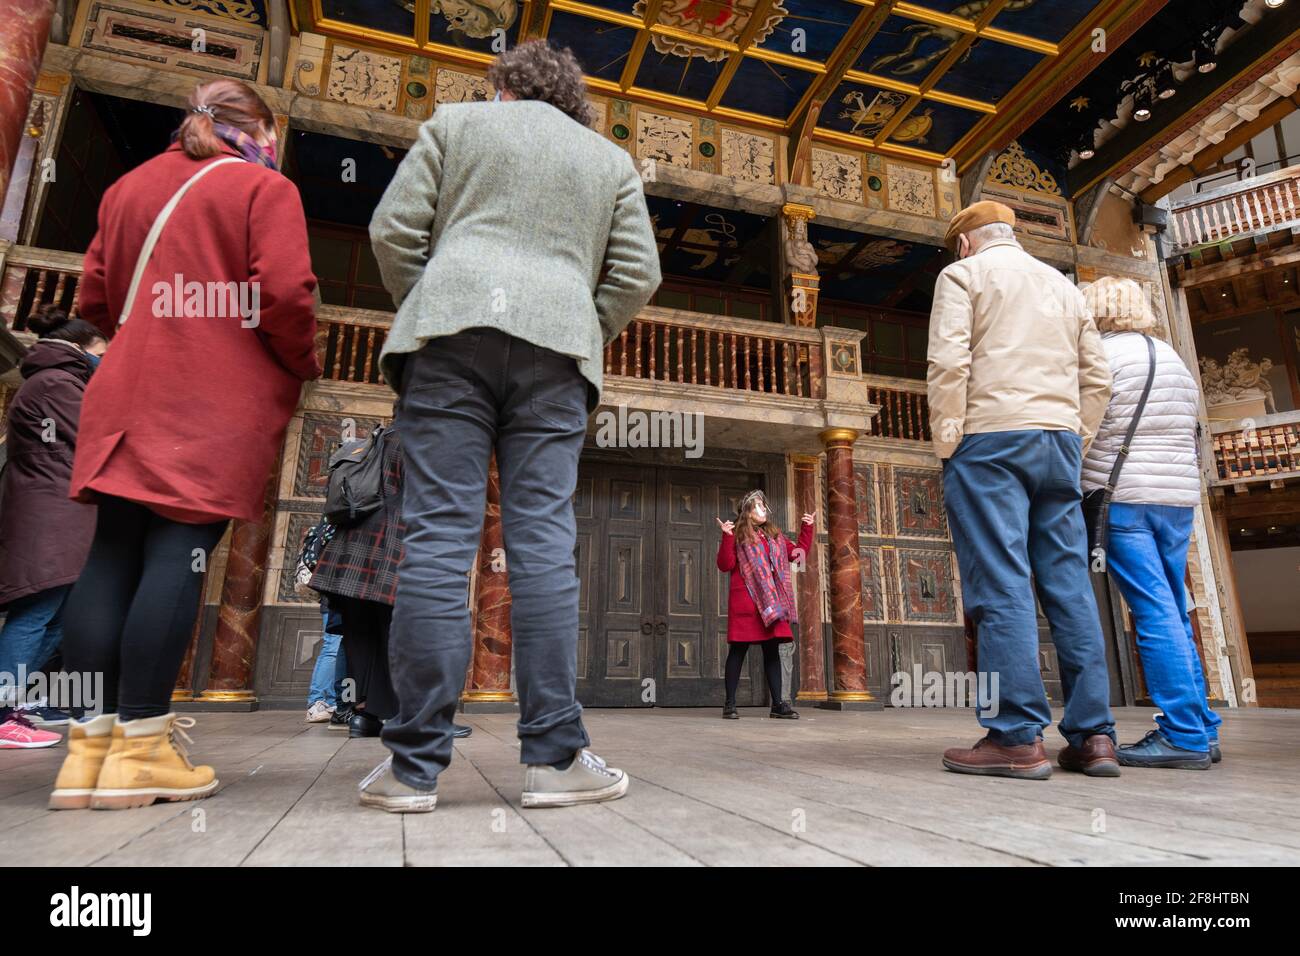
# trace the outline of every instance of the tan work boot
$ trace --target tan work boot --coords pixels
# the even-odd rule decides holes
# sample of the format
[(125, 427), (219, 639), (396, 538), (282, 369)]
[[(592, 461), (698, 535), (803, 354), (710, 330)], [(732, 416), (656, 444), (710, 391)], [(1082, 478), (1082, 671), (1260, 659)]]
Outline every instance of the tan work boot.
[(193, 766), (177, 737), (193, 743), (184, 729), (194, 726), (194, 719), (170, 714), (116, 723), (113, 728), (111, 746), (90, 799), (92, 809), (123, 809), (150, 805), (157, 800), (185, 801), (205, 797), (216, 790), (219, 782), (210, 766)]
[(69, 727), (68, 752), (62, 764), (47, 806), (53, 810), (89, 808), (91, 795), (99, 778), (101, 768), (110, 748), (112, 730), (115, 723), (115, 714), (103, 714), (83, 722), (74, 721)]

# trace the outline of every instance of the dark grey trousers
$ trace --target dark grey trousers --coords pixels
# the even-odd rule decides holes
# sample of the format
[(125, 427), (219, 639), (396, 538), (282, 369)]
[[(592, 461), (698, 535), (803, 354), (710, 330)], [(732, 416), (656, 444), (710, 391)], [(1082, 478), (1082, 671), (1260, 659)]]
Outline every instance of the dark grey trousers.
[(430, 787), (450, 761), (453, 748), (452, 723), (471, 655), (471, 620), (468, 604), (469, 575), (477, 553), (483, 523), (490, 456), (495, 447), (501, 483), (502, 520), (509, 587), (522, 764), (561, 762), (589, 743), (575, 694), (579, 585), (575, 570), (575, 523), (572, 501), (586, 428), (588, 385), (573, 359), (491, 329), (472, 329), (433, 340), (407, 359), (397, 411), (403, 438), (405, 547), (391, 629), (390, 666), (399, 703), (398, 715), (384, 725), (383, 742), (392, 752), (394, 777), (411, 786)]

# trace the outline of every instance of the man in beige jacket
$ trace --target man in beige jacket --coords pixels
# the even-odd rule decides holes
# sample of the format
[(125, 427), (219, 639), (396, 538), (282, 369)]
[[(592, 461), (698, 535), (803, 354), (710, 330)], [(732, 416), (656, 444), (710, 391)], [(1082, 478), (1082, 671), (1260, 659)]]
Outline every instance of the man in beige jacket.
[(1061, 767), (1101, 776), (1118, 775), (1103, 637), (1087, 565), (1085, 528), (1080, 505), (1080, 459), (1106, 411), (1111, 377), (1097, 330), (1079, 291), (1060, 273), (1027, 254), (1013, 236), (1014, 212), (1003, 204), (984, 201), (959, 212), (951, 223), (946, 240), (959, 259), (943, 270), (936, 283), (929, 334), (928, 394), (935, 451), (942, 460), (945, 502), (960, 566), (965, 610), (978, 630), (979, 718), (988, 735), (972, 748), (946, 750), (943, 765), (954, 772), (1042, 779), (1052, 774), (1041, 736), (1052, 718), (1039, 670), (1035, 591), (1051, 626), (1067, 705), (1059, 729), (1069, 744), (1059, 757)]

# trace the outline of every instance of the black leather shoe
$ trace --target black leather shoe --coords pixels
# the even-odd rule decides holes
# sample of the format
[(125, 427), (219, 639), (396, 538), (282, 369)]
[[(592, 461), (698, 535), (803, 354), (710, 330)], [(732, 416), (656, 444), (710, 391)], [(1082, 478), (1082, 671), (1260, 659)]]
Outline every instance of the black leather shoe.
[(1210, 753), (1187, 750), (1174, 745), (1157, 730), (1151, 730), (1138, 743), (1120, 746), (1116, 753), (1119, 762), (1122, 766), (1152, 768), (1196, 770), (1209, 770), (1212, 759)]
[(453, 723), (453, 737), (458, 739), (470, 737), (473, 731), (472, 727)]
[(1210, 744), (1210, 751), (1211, 761), (1214, 765), (1222, 761), (1222, 754), (1219, 742), (1213, 740)]
[(380, 737), (383, 725), (383, 721), (364, 711), (355, 711), (349, 722), (348, 729), (348, 734), (350, 738)]
[(799, 719), (799, 715), (788, 702), (782, 701), (771, 708), (769, 717), (779, 719)]
[(724, 704), (723, 712), (722, 715), (724, 719), (739, 719), (739, 714), (738, 714), (735, 703)]
[(335, 710), (328, 723), (328, 730), (335, 731), (346, 732), (349, 728), (349, 722), (355, 711), (349, 706), (342, 706)]

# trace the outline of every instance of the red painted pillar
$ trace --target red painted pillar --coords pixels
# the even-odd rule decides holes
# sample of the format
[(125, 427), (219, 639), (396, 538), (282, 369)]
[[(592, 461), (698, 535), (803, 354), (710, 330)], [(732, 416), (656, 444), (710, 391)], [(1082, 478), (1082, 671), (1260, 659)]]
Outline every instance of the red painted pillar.
[(472, 663), (469, 683), (463, 701), (470, 705), (506, 704), (515, 701), (510, 686), (512, 639), (510, 616), (511, 604), (501, 519), (499, 472), (494, 457), (490, 466), (485, 517), (478, 558)]
[(207, 687), (199, 697), (204, 701), (255, 701), (252, 683), (260, 620), (261, 602), (276, 504), (277, 467), (268, 484), (262, 517), (257, 521), (236, 521), (233, 528), (222, 589), (220, 608)]
[(841, 708), (871, 703), (875, 700), (867, 688), (859, 547), (859, 533), (852, 449), (858, 433), (851, 429), (837, 428), (822, 432), (821, 437), (826, 447), (828, 486), (829, 575), (833, 661), (833, 684), (829, 692), (828, 705)]
[(2, 205), (21, 142), (34, 88), (46, 46), (55, 5), (54, 0), (6, 0), (0, 12), (4, 25), (0, 32), (0, 205)]
[[(796, 697), (798, 701), (820, 702), (828, 699), (825, 670), (825, 655), (821, 592), (819, 549), (814, 536), (814, 542), (805, 558), (804, 568), (797, 578), (797, 594), (799, 621), (799, 691)], [(812, 513), (818, 508), (817, 482), (818, 458), (807, 456), (793, 456), (795, 512), (796, 522), (803, 514)]]

